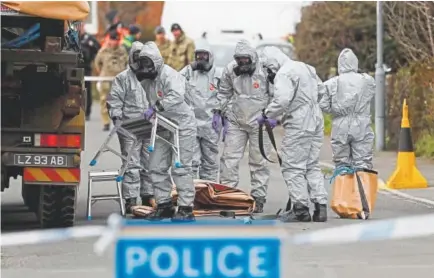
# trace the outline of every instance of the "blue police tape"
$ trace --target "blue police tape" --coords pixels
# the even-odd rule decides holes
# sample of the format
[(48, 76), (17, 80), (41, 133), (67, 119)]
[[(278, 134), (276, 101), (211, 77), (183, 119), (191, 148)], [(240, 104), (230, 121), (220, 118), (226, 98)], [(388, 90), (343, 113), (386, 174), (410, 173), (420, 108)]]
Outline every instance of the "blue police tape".
[(371, 222), (363, 222), (363, 223), (330, 228), (297, 235), (292, 238), (292, 243), (297, 245), (306, 244), (310, 245), (327, 244), (340, 244), (356, 242), (360, 242), (382, 240), (389, 240), (409, 238), (434, 235), (434, 214), (428, 214), (419, 216), (405, 217), (387, 220), (375, 220)]
[[(434, 214), (429, 214), (419, 216), (405, 217), (387, 220), (376, 220), (357, 224), (353, 224), (330, 228), (320, 230), (288, 237), (289, 242), (296, 245), (308, 245), (339, 244), (370, 241), (401, 239), (434, 235)], [(1, 235), (1, 246), (11, 246), (18, 245), (37, 244), (62, 241), (79, 238), (94, 237), (101, 237), (95, 245), (95, 251), (102, 252), (116, 237), (117, 232), (124, 224), (124, 220), (118, 215), (113, 215), (109, 216), (108, 226), (88, 226), (38, 231), (6, 233)], [(199, 219), (195, 225), (202, 224)], [(263, 220), (257, 220), (259, 223)]]
[(33, 231), (6, 233), (7, 234), (2, 233), (1, 238), (1, 246), (3, 247), (8, 246), (37, 244), (55, 242), (64, 241), (72, 239), (92, 237), (97, 237), (101, 235), (107, 228), (106, 226), (100, 226), (95, 225), (89, 226), (58, 229), (52, 229), (41, 231)]

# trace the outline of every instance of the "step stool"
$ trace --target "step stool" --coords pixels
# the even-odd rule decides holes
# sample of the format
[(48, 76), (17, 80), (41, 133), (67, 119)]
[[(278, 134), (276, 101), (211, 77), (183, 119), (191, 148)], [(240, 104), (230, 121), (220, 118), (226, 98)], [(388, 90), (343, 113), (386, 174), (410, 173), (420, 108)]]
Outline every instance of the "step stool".
[[(150, 146), (148, 146), (148, 152), (154, 152), (156, 138), (158, 138), (170, 145), (176, 156), (175, 161), (175, 167), (180, 169), (181, 165), (180, 157), (179, 136), (179, 126), (171, 121), (160, 115), (157, 112), (156, 115), (151, 121), (152, 125), (152, 130), (150, 138)], [(162, 128), (168, 131), (172, 134), (172, 138), (173, 142), (168, 141), (161, 136), (159, 136), (158, 132), (160, 128)]]
[[(159, 138), (171, 146), (176, 155), (175, 162), (175, 167), (178, 168), (182, 167), (180, 160), (179, 135), (179, 126), (157, 113), (151, 121), (147, 121), (143, 116), (122, 121), (118, 121), (92, 159), (89, 164), (92, 167), (96, 165), (99, 157), (106, 152), (110, 152), (120, 158), (123, 162), (116, 180), (117, 182), (121, 182), (131, 159), (132, 150), (134, 149), (136, 144), (139, 144), (140, 139), (146, 138), (150, 138), (150, 144), (147, 148), (148, 152), (154, 152), (156, 138)], [(110, 141), (116, 133), (120, 133), (134, 141), (126, 156), (123, 155), (109, 146)], [(166, 132), (165, 131), (169, 131), (172, 135), (173, 142), (169, 141), (159, 134)]]
[[(125, 217), (125, 208), (124, 201), (122, 195), (122, 186), (121, 181), (118, 181), (117, 178), (119, 175), (119, 170), (111, 170), (107, 171), (101, 170), (103, 171), (89, 171), (88, 176), (88, 186), (87, 209), (87, 219), (90, 220), (92, 219), (91, 213), (92, 205), (98, 201), (107, 200), (115, 200), (119, 202), (121, 214)], [(92, 195), (92, 188), (93, 182), (102, 182), (104, 181), (112, 181), (116, 183), (117, 190), (117, 194), (113, 195), (106, 194), (104, 195)]]

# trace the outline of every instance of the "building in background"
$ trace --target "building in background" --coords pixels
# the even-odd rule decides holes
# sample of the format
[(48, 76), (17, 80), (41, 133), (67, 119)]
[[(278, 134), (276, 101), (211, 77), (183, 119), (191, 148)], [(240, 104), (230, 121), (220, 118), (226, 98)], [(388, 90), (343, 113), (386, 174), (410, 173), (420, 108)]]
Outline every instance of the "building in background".
[(139, 25), (142, 31), (141, 41), (154, 40), (154, 29), (161, 24), (161, 19), (164, 7), (164, 1), (89, 1), (90, 9), (91, 11), (89, 16), (85, 22), (85, 29), (88, 33), (93, 34), (98, 38), (101, 39), (107, 27), (107, 22), (105, 16), (108, 11), (113, 10), (118, 10), (121, 21), (127, 26), (130, 24), (135, 24)]

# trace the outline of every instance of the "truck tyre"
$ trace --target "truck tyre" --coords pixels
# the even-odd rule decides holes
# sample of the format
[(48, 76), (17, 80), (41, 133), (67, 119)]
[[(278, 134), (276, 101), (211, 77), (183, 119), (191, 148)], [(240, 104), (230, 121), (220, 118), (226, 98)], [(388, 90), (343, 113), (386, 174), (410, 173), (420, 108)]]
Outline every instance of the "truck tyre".
[(38, 210), (40, 198), (40, 193), (41, 187), (38, 185), (30, 185), (22, 183), (22, 196), (24, 203), (29, 209), (31, 211), (36, 213)]
[(75, 221), (76, 204), (77, 194), (77, 188), (68, 186), (42, 186), (40, 194), (39, 215), (39, 220), (42, 228), (64, 228), (73, 226)]

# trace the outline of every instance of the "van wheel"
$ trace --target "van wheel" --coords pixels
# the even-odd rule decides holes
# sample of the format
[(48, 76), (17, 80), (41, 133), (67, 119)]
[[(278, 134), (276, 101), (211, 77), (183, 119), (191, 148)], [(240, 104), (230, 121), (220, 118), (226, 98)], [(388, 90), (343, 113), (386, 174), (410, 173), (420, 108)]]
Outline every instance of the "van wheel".
[(39, 215), (39, 220), (42, 228), (62, 228), (74, 226), (76, 209), (77, 191), (77, 187), (63, 186), (42, 186), (40, 194)]

